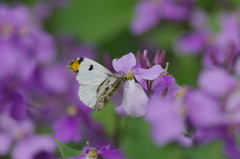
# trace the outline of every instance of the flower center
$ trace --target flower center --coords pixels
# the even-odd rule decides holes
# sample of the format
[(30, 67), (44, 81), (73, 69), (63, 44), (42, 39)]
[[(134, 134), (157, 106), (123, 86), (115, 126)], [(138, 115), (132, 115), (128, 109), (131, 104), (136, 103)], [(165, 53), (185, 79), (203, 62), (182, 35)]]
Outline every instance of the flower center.
[(1, 29), (1, 33), (5, 35), (10, 35), (13, 30), (13, 27), (12, 26), (8, 24), (3, 24), (5, 25), (2, 25)]
[(27, 34), (27, 28), (25, 27), (23, 27), (19, 29), (19, 34), (23, 35)]
[(98, 154), (97, 153), (97, 149), (95, 148), (90, 148), (89, 143), (87, 140), (86, 144), (87, 144), (89, 148), (88, 157), (91, 159), (97, 159)]
[(133, 76), (131, 72), (131, 70), (128, 70), (127, 76), (126, 74), (124, 77), (129, 80), (133, 80)]
[(24, 138), (25, 134), (24, 132), (20, 131), (16, 133), (15, 136), (16, 139), (19, 140), (23, 138)]
[(88, 153), (88, 157), (93, 158), (97, 158), (97, 149), (95, 148), (91, 148)]
[(72, 116), (76, 116), (77, 115), (77, 111), (76, 107), (72, 106), (67, 107), (67, 110), (66, 110), (69, 115)]

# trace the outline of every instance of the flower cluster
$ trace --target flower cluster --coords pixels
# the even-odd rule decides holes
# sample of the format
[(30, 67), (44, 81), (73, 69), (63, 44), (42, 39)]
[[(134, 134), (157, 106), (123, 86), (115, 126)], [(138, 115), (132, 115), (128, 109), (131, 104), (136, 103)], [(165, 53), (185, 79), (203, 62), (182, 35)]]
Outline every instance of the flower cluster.
[[(240, 150), (237, 149), (236, 138), (239, 131), (239, 115), (240, 111), (239, 107), (240, 101), (239, 80), (228, 70), (221, 67), (208, 68), (201, 71), (199, 77), (198, 82), (199, 88), (197, 89), (190, 87), (181, 87), (177, 85), (174, 78), (165, 70), (155, 61), (150, 64), (146, 51), (142, 54), (138, 54), (138, 62), (132, 53), (123, 56), (122, 58), (113, 60), (113, 67), (118, 73), (119, 71), (132, 77), (124, 84), (122, 89), (113, 96), (113, 101), (117, 107), (120, 103), (114, 101), (122, 101), (121, 105), (127, 113), (128, 114), (134, 117), (143, 116), (146, 121), (151, 125), (151, 129), (152, 135), (156, 144), (161, 145), (174, 141), (188, 147), (197, 144), (199, 145), (207, 143), (215, 139), (222, 139), (225, 145), (224, 152), (233, 158), (239, 158)], [(161, 57), (158, 51), (154, 58)], [(121, 100), (116, 100), (117, 97), (122, 99)], [(229, 65), (225, 68), (231, 68)], [(162, 52), (163, 56), (166, 53)]]
[[(54, 153), (57, 147), (52, 137), (53, 137), (65, 143), (70, 142), (79, 142), (83, 140), (82, 136), (89, 141), (99, 145), (108, 144), (109, 142), (105, 137), (105, 132), (102, 126), (97, 122), (91, 119), (90, 114), (90, 109), (84, 106), (79, 99), (77, 94), (78, 84), (70, 75), (70, 73), (65, 67), (67, 63), (79, 54), (91, 58), (95, 58), (94, 47), (89, 45), (77, 43), (75, 39), (68, 35), (64, 35), (55, 40), (51, 34), (43, 30), (41, 25), (42, 19), (41, 15), (37, 16), (40, 11), (35, 8), (31, 9), (21, 5), (17, 5), (14, 7), (4, 4), (0, 4), (0, 63), (1, 70), (0, 75), (0, 158), (8, 156), (15, 159), (35, 159), (39, 158), (52, 159), (56, 158)], [(56, 47), (59, 45), (60, 54), (56, 54)], [(57, 57), (61, 62), (56, 61)], [(70, 96), (65, 99), (65, 95)], [(67, 55), (71, 52), (71, 56)]]

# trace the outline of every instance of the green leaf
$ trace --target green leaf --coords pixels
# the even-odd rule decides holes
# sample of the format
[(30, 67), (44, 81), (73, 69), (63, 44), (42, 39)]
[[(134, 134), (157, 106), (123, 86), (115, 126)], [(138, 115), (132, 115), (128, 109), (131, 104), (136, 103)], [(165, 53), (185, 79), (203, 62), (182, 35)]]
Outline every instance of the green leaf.
[(58, 140), (54, 138), (54, 139), (57, 144), (62, 157), (64, 159), (71, 157), (77, 157), (80, 153), (81, 155), (82, 151), (73, 149), (62, 143)]

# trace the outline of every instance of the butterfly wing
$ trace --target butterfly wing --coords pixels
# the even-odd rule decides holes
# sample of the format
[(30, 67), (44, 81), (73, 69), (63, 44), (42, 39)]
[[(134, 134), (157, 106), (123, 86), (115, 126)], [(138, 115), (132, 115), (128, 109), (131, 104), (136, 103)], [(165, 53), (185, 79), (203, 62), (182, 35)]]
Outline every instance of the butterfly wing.
[(67, 66), (73, 69), (73, 70), (76, 74), (76, 78), (81, 85), (78, 92), (78, 95), (81, 101), (86, 105), (92, 108), (94, 108), (98, 100), (97, 93), (99, 90), (100, 86), (106, 79), (110, 77), (114, 77), (116, 78), (114, 74), (104, 67), (91, 59), (81, 57), (76, 59)]
[(76, 79), (83, 85), (100, 85), (107, 77), (116, 76), (107, 69), (101, 65), (94, 61), (90, 59), (86, 58), (82, 58), (78, 69), (78, 73), (76, 75)]
[(78, 92), (78, 95), (80, 99), (83, 103), (91, 108), (92, 108), (96, 105), (97, 99), (97, 93), (96, 91), (98, 87), (98, 85), (81, 85)]
[(95, 110), (100, 110), (107, 104), (109, 100), (119, 87), (121, 87), (123, 82), (123, 79), (118, 77), (112, 76), (113, 77), (108, 77), (100, 86), (99, 84), (98, 90), (96, 96), (97, 94), (97, 98), (96, 105), (92, 108)]

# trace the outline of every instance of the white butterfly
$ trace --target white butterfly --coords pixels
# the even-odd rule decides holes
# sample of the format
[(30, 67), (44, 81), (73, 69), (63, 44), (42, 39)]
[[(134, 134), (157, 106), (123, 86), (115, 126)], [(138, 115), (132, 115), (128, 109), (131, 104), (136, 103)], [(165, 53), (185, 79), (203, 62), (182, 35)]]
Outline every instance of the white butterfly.
[(116, 77), (114, 74), (104, 67), (91, 59), (80, 57), (71, 62), (67, 67), (71, 68), (76, 74), (76, 78), (81, 85), (78, 92), (78, 95), (81, 101), (86, 105), (95, 110), (101, 110), (108, 102), (117, 89), (121, 87), (123, 83), (125, 78), (123, 77)]

